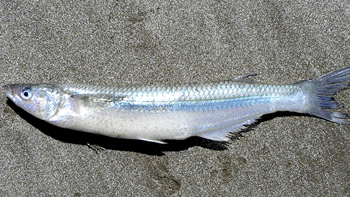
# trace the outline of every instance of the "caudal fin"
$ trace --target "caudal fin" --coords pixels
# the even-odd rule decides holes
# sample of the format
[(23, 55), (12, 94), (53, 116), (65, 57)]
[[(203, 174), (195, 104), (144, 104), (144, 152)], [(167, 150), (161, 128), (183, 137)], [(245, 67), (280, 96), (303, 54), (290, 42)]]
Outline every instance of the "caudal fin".
[(338, 103), (334, 100), (334, 95), (338, 92), (342, 90), (347, 89), (350, 85), (350, 67), (346, 67), (329, 73), (311, 80), (300, 82), (300, 85), (304, 88), (309, 92), (311, 107), (305, 112), (313, 115), (334, 122), (342, 124), (350, 124), (349, 117), (347, 114), (344, 113), (329, 111), (325, 109), (334, 109), (341, 108)]

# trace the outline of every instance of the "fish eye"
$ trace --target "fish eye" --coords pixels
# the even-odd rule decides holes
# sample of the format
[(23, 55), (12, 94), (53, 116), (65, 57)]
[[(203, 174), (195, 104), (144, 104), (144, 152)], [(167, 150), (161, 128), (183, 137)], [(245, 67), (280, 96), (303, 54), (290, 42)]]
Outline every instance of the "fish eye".
[(24, 88), (21, 92), (21, 97), (26, 100), (30, 99), (32, 96), (32, 92), (30, 88)]

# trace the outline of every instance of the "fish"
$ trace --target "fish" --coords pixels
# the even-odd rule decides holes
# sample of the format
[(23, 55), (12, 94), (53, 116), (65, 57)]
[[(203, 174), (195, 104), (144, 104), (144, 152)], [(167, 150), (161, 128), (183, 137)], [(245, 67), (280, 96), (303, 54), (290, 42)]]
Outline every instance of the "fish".
[(350, 67), (346, 67), (313, 79), (300, 81), (295, 83), (278, 85), (257, 82), (252, 79), (256, 74), (251, 74), (220, 82), (196, 83), (188, 83), (176, 85), (149, 85), (117, 87), (97, 85), (75, 84), (11, 84), (3, 86), (6, 96), (22, 109), (36, 117), (59, 127), (97, 134), (116, 138), (135, 139), (164, 144), (166, 140), (183, 140), (193, 136), (197, 136), (216, 141), (229, 141), (232, 134), (238, 132), (257, 121), (261, 116), (281, 111), (286, 111), (312, 115), (329, 121), (341, 124), (350, 124), (349, 117), (346, 113), (328, 110), (342, 108), (333, 98), (340, 91), (350, 87)]

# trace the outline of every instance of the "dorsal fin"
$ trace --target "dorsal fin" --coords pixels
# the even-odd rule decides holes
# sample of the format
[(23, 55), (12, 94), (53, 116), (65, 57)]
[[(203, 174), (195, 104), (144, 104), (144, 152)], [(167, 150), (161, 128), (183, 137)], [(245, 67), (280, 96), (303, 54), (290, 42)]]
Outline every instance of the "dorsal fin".
[(237, 77), (231, 80), (235, 81), (246, 82), (251, 82), (253, 81), (253, 77), (254, 77), (258, 74), (254, 73), (251, 73), (253, 74), (249, 74)]

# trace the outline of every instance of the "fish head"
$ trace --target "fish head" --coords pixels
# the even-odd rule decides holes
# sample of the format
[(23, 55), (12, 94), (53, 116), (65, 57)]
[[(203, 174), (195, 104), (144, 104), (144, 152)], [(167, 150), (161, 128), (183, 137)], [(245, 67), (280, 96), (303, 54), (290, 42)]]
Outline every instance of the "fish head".
[(62, 94), (60, 89), (48, 84), (10, 84), (3, 86), (6, 96), (11, 100), (19, 107), (36, 117), (45, 120), (47, 120), (54, 115), (57, 111), (62, 99)]

